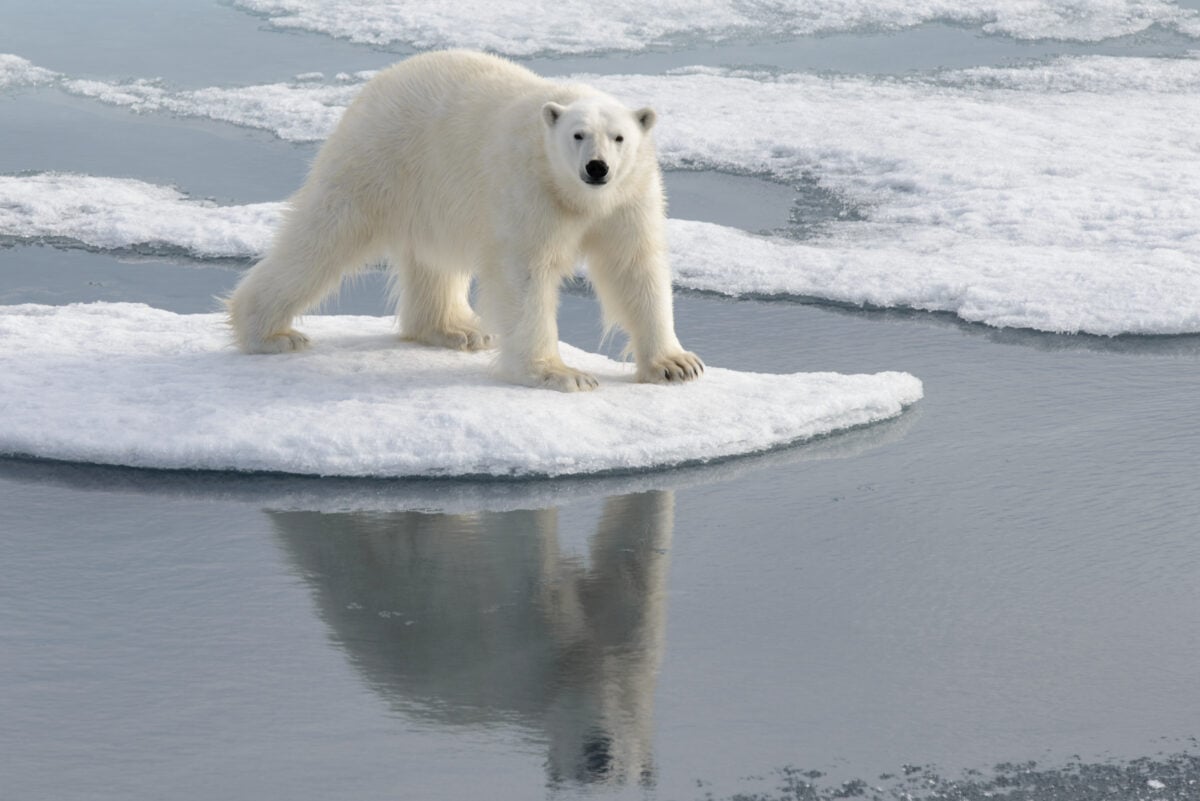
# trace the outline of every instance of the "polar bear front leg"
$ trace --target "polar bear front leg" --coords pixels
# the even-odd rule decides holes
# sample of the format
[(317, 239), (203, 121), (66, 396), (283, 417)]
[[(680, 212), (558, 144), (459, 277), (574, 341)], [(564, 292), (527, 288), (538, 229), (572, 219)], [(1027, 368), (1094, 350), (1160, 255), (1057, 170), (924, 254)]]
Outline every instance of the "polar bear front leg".
[(513, 263), (501, 267), (494, 273), (481, 275), (481, 298), (485, 315), (495, 320), (500, 334), (500, 351), (497, 367), (498, 373), (504, 378), (515, 383), (567, 392), (588, 391), (595, 389), (599, 384), (592, 375), (568, 366), (561, 360), (558, 345), (557, 308), (561, 272), (556, 269), (539, 269)]
[(692, 380), (704, 373), (704, 364), (696, 354), (683, 349), (674, 331), (673, 306), (669, 268), (656, 237), (641, 238), (630, 232), (638, 229), (632, 223), (596, 231), (589, 239), (587, 250), (589, 278), (600, 300), (607, 323), (619, 325), (629, 334), (637, 367), (636, 380), (646, 383), (672, 383)]
[(480, 321), (469, 305), (470, 274), (465, 272), (439, 271), (420, 262), (410, 254), (391, 257), (394, 279), (392, 289), (399, 319), (402, 338), (437, 347), (471, 351), (489, 348), (493, 346), (493, 337), (484, 331)]

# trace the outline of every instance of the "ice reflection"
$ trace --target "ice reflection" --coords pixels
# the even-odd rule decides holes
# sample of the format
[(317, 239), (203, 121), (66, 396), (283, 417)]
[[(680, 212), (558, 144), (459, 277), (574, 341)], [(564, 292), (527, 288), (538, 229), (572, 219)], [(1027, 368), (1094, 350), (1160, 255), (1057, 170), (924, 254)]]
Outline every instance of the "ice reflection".
[(665, 624), (664, 592), (674, 512), (674, 492), (659, 490), (607, 498), (585, 557), (560, 546), (559, 509), (482, 512), (469, 514), (269, 512), (272, 522), (314, 592), (321, 613), (336, 640), (368, 683), (404, 713), (448, 725), (514, 723), (534, 729), (546, 740), (549, 783), (653, 783), (652, 730), (653, 698)]

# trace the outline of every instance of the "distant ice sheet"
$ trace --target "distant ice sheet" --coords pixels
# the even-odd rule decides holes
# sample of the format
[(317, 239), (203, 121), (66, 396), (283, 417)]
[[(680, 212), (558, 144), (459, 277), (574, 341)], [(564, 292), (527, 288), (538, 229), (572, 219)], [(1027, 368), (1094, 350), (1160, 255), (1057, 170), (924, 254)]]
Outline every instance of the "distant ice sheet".
[(292, 82), (229, 88), (211, 87), (194, 90), (172, 90), (156, 81), (140, 80), (117, 84), (94, 80), (62, 79), (60, 87), (70, 93), (129, 108), (140, 113), (166, 113), (207, 118), (245, 127), (269, 130), (281, 138), (292, 141), (312, 141), (324, 138), (334, 127), (349, 103), (357, 93), (368, 74), (345, 75), (344, 82), (329, 84), (315, 83), (300, 75)]
[(0, 176), (0, 242), (7, 238), (25, 242), (73, 240), (91, 248), (117, 250), (162, 248), (169, 251), (182, 250), (198, 258), (249, 258), (266, 250), (283, 208), (282, 202), (227, 206), (190, 198), (175, 189), (135, 180), (70, 174), (47, 173), (22, 176)]
[(36, 66), (24, 58), (11, 54), (0, 54), (0, 91), (11, 88), (52, 83), (58, 80), (60, 76), (56, 73)]
[(965, 320), (1003, 328), (1024, 328), (1059, 333), (1166, 335), (1200, 332), (1200, 259), (1193, 249), (1186, 252), (1125, 248), (1108, 251), (1007, 242), (1002, 239), (972, 239), (934, 228), (915, 229), (874, 227), (859, 239), (832, 239), (812, 244), (771, 237), (760, 237), (710, 223), (676, 220), (669, 226), (676, 285), (734, 296), (795, 295), (851, 304), (951, 312)]
[(572, 0), (519, 3), (469, 0), (453, 3), (428, 0), (235, 0), (236, 5), (268, 17), (275, 26), (323, 33), (365, 44), (406, 44), (418, 49), (468, 47), (519, 56), (540, 53), (577, 53), (599, 51), (632, 51), (691, 40), (720, 41), (735, 37), (779, 37), (869, 29), (898, 29), (936, 20), (979, 27), (985, 32), (1025, 39), (1044, 38), (1093, 41), (1140, 32), (1155, 24), (1198, 36), (1197, 12), (1163, 0), (918, 0), (820, 0), (802, 3), (779, 0), (675, 0), (651, 4), (636, 0), (610, 0), (601, 4)]
[(710, 368), (701, 380), (676, 387), (633, 384), (631, 366), (564, 346), (566, 361), (599, 375), (601, 387), (593, 393), (568, 394), (511, 386), (489, 378), (489, 354), (470, 354), (398, 343), (391, 319), (367, 317), (312, 317), (304, 322), (317, 341), (311, 351), (280, 356), (246, 356), (232, 350), (221, 315), (178, 315), (137, 304), (96, 303), (57, 307), (34, 305), (0, 307), (0, 454), (140, 467), (262, 471), (344, 476), (567, 475), (650, 469), (752, 453), (893, 417), (922, 397), (921, 382), (907, 373), (765, 375)]
[[(789, 183), (814, 182), (858, 212), (855, 219), (826, 224), (805, 240), (753, 237), (719, 226), (674, 222), (670, 231), (678, 284), (734, 295), (804, 295), (850, 303), (948, 311), (972, 321), (1058, 332), (1173, 334), (1200, 331), (1200, 165), (1193, 123), (1200, 118), (1200, 58), (1171, 59), (1096, 57), (1064, 58), (1018, 68), (979, 68), (898, 79), (693, 69), (660, 76), (584, 76), (632, 104), (652, 103), (661, 114), (656, 134), (662, 161), (670, 169), (717, 169)], [(365, 75), (321, 83), (311, 78), (266, 87), (176, 92), (145, 83), (91, 86), (86, 91), (109, 102), (140, 96), (138, 108), (217, 118), (268, 129), (286, 138), (316, 140), (327, 134)], [(82, 91), (79, 81), (61, 80), (66, 91)], [(52, 214), (44, 236), (54, 236)]]
[[(596, 79), (619, 96), (656, 105), (664, 125), (658, 141), (665, 164), (681, 167), (698, 165), (771, 176), (784, 181), (814, 180), (860, 210), (861, 220), (838, 223), (791, 251), (758, 245), (759, 258), (740, 257), (739, 268), (730, 268), (730, 258), (743, 247), (693, 247), (694, 260), (679, 263), (682, 284), (726, 292), (795, 293), (859, 303), (952, 311), (967, 320), (1061, 332), (1168, 334), (1200, 330), (1200, 158), (1193, 125), (1200, 116), (1200, 60), (1091, 57), (1017, 69), (970, 70), (908, 81), (699, 70), (663, 77), (627, 76)], [(721, 261), (702, 268), (700, 262), (722, 252)]]

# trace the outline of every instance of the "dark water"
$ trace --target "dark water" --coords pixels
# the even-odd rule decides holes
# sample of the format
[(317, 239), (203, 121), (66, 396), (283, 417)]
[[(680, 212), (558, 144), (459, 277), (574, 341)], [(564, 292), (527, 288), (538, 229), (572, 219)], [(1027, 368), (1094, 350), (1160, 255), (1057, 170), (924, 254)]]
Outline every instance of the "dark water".
[[(681, 294), (676, 300), (681, 339), (715, 365), (763, 372), (908, 370), (924, 380), (926, 398), (900, 420), (756, 458), (652, 475), (521, 483), (360, 481), (140, 471), (0, 459), (0, 799), (525, 798), (958, 798), (1198, 798), (1200, 619), (1200, 428), (1200, 337), (1097, 339), (994, 330), (940, 316)], [(261, 31), (261, 21), (219, 5), (163, 6), (122, 0), (65, 21), (30, 4), (9, 5), (0, 48), (61, 71), (121, 77), (160, 74), (195, 85), (273, 79), (304, 71), (370, 68), (395, 56), (318, 37)], [(226, 126), (135, 115), (44, 91), (2, 98), (0, 171), (59, 169), (138, 177), (233, 202), (279, 199), (297, 185), (313, 150)], [(208, 311), (242, 267), (44, 247), (0, 248), (0, 303), (135, 300), (182, 312)], [(820, 222), (828, 197), (746, 178), (702, 173), (669, 175), (673, 214), (760, 231)], [(948, 28), (921, 49), (911, 43), (937, 26), (894, 36), (837, 37), (804, 42), (805, 68), (852, 69), (854, 48), (869, 72), (874, 51), (904, 53), (891, 69), (1000, 60), (1025, 47), (1073, 53), (1075, 46), (1025, 45)], [(594, 300), (577, 290), (563, 299), (563, 339), (595, 349), (601, 333)], [(383, 313), (376, 274), (346, 290), (333, 311)], [(711, 62), (757, 59), (791, 68), (781, 45), (713, 52)], [(594, 60), (590, 69), (657, 69), (652, 56)], [(200, 68), (198, 41), (229, 41), (230, 57)]]

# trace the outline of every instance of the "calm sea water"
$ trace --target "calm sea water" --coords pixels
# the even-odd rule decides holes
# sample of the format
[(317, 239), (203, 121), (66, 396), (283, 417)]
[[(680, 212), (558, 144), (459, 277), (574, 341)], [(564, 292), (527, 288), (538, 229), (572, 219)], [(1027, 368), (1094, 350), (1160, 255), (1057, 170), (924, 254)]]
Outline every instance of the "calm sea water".
[[(762, 372), (907, 370), (925, 380), (926, 399), (897, 421), (761, 457), (645, 476), (529, 483), (351, 481), (138, 471), (0, 459), (0, 799), (501, 798), (803, 798), (874, 792), (970, 796), (1026, 784), (1032, 798), (1200, 797), (1198, 753), (1200, 516), (1200, 337), (1094, 339), (993, 330), (935, 315), (682, 295), (676, 301), (681, 339), (712, 364)], [(278, 33), (222, 4), (8, 2), (0, 12), (0, 49), (76, 76), (162, 76), (179, 85), (247, 83), (305, 72), (376, 68), (399, 56), (315, 36)], [(131, 114), (44, 90), (0, 98), (0, 172), (55, 169), (136, 177), (235, 202), (280, 199), (297, 186), (314, 149), (221, 125)], [(1062, 52), (1180, 53), (1186, 44), (1165, 33), (1096, 45), (1022, 44), (943, 25), (909, 31), (534, 64), (545, 72), (658, 70), (689, 63), (762, 63), (791, 68), (880, 72), (992, 63)], [(0, 303), (135, 300), (182, 312), (208, 311), (244, 268), (39, 247), (0, 249)], [(837, 198), (743, 177), (701, 173), (668, 176), (673, 214), (759, 231), (819, 225)], [(563, 339), (593, 349), (601, 336), (595, 302), (578, 288), (563, 300)], [(332, 311), (383, 314), (376, 274), (348, 288)]]

